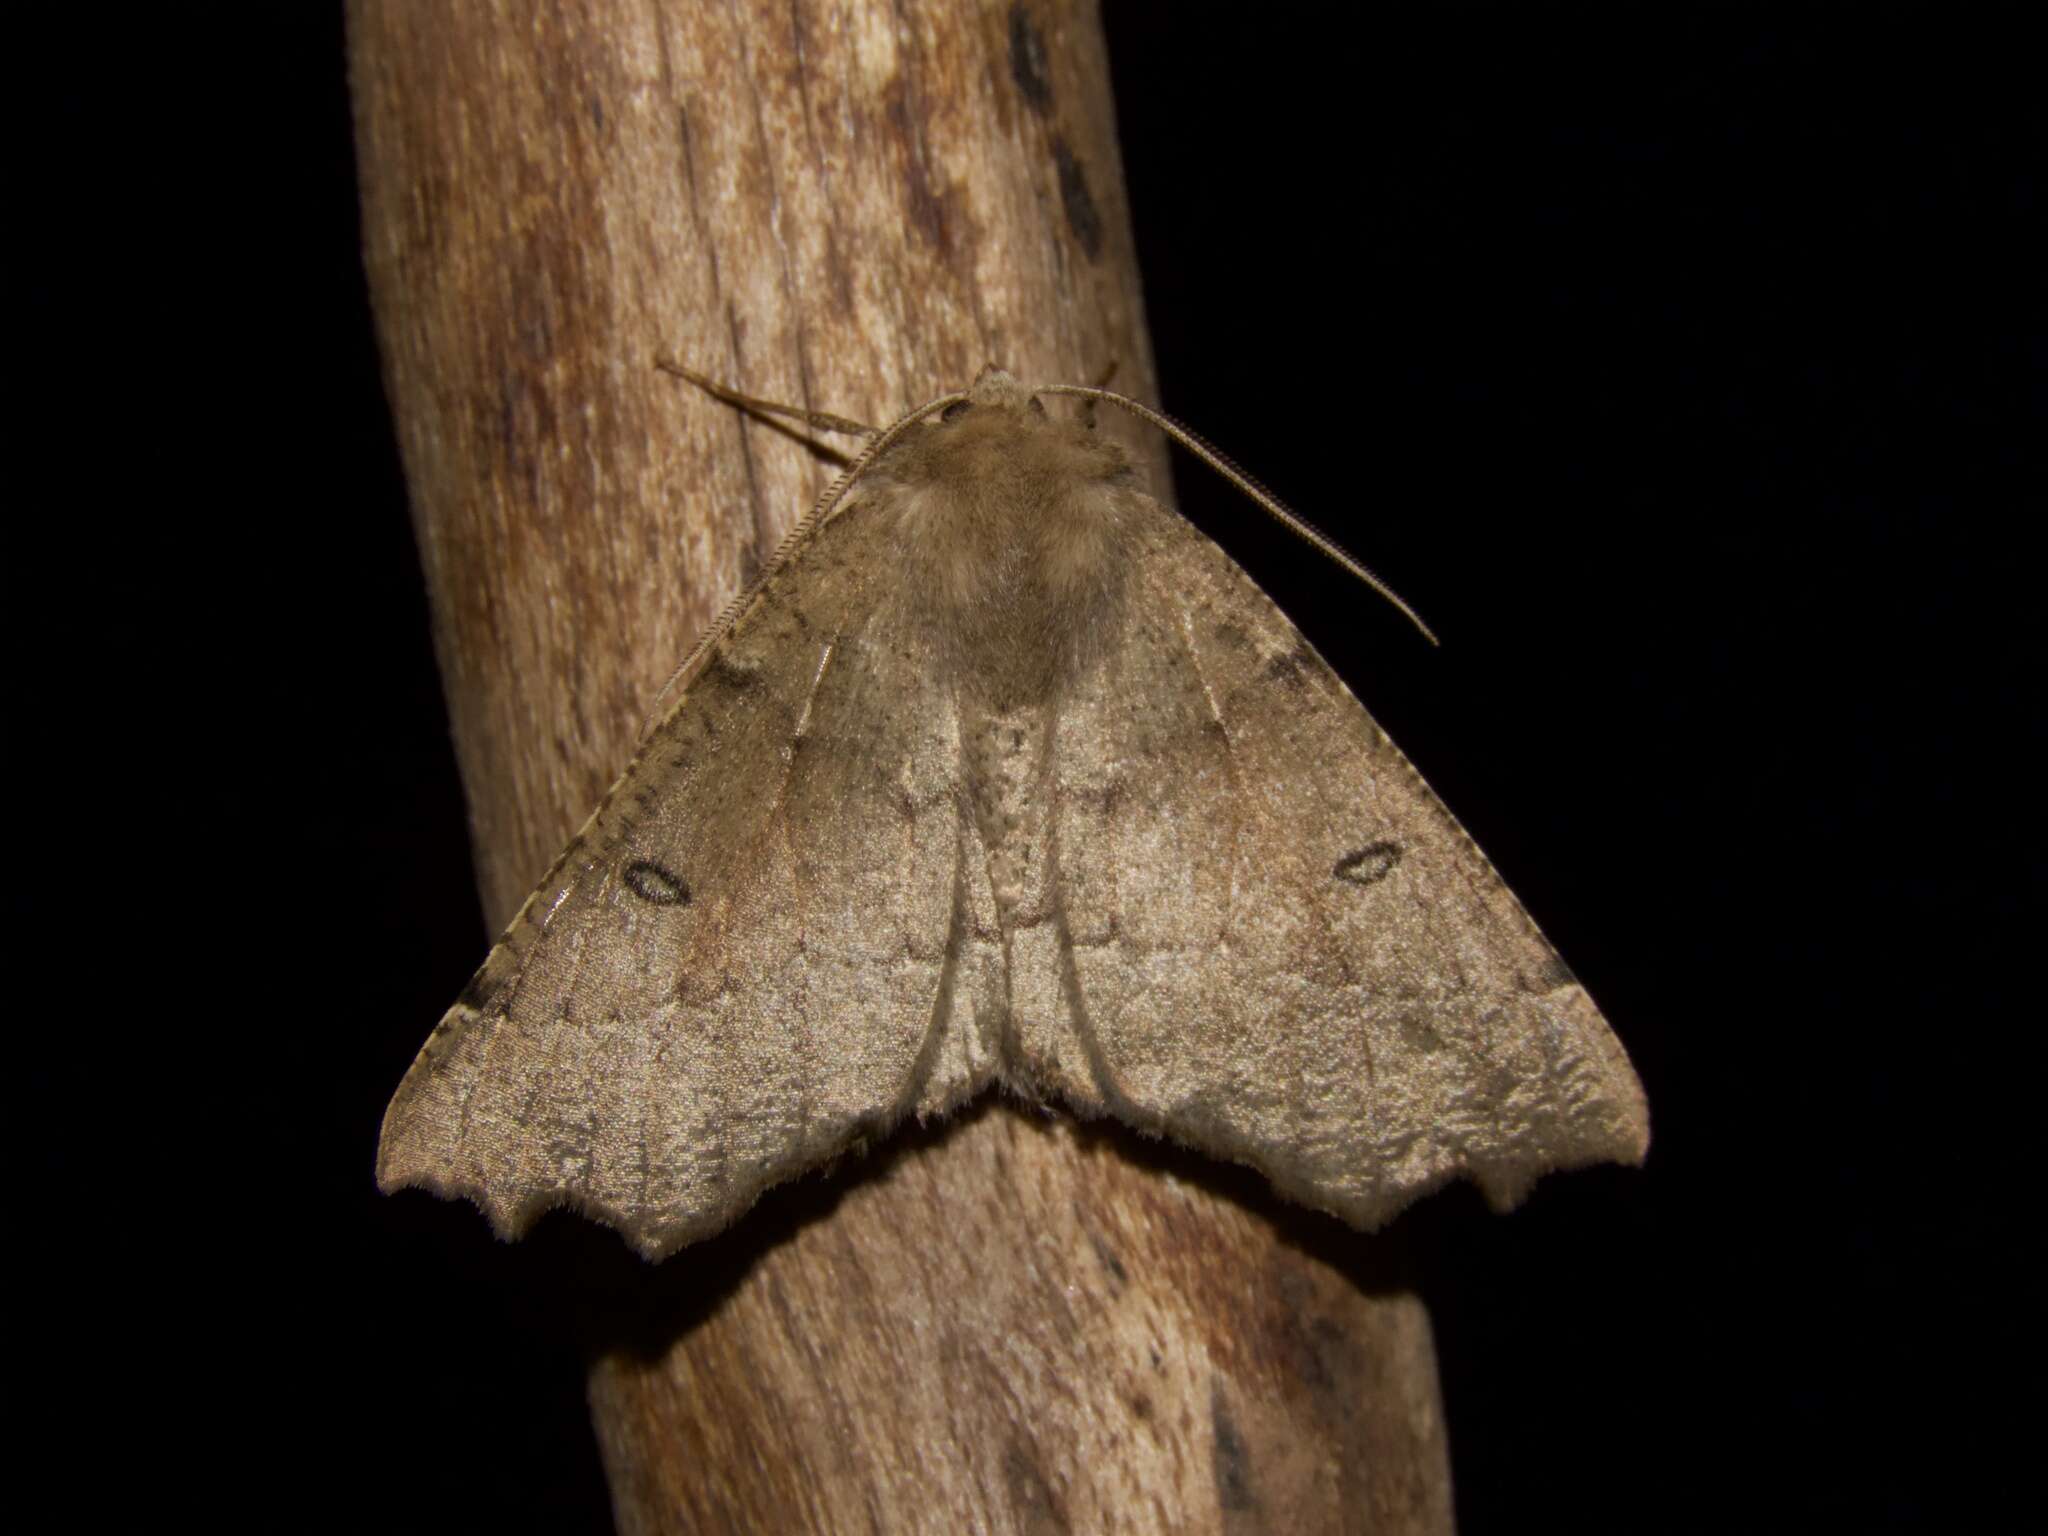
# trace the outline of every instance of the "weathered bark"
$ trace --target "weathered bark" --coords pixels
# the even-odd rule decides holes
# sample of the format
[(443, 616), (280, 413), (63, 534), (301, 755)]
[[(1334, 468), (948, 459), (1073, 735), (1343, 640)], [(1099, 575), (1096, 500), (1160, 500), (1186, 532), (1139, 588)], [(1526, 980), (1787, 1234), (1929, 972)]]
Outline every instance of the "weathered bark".
[[(502, 922), (627, 758), (664, 680), (700, 628), (755, 570), (834, 468), (793, 434), (747, 421), (650, 366), (663, 351), (758, 395), (881, 421), (998, 361), (1026, 380), (1091, 380), (1113, 363), (1120, 388), (1154, 394), (1098, 26), (1088, 4), (840, 4), (435, 6), (352, 0), (350, 28), (369, 271), (489, 916)], [(589, 1391), (620, 1525), (628, 1531), (1448, 1530), (1448, 1476), (1426, 1316), (1412, 1295), (1358, 1283), (1373, 1249), (1171, 1156), (1006, 1107), (971, 1115), (836, 1175), (840, 1196), (755, 1252), (741, 1233), (719, 1241), (738, 1272), (688, 1251), (667, 1266), (684, 1322), (596, 1361)]]

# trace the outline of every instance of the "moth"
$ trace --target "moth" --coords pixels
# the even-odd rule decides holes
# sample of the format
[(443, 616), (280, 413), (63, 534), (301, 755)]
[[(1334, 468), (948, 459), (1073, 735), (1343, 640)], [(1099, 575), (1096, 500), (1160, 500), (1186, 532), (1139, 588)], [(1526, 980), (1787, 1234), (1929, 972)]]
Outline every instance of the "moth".
[[(1126, 1123), (1260, 1170), (1282, 1194), (1368, 1229), (1459, 1176), (1506, 1208), (1544, 1171), (1646, 1154), (1647, 1105), (1621, 1043), (1477, 847), (1310, 644), (1224, 551), (1146, 493), (1128, 456), (1084, 421), (1048, 412), (1042, 394), (1109, 401), (1178, 431), (1136, 401), (1078, 385), (1033, 392), (995, 368), (881, 430), (679, 670), (672, 704), (429, 1038), (392, 1099), (383, 1126), (377, 1180), (472, 1199), (506, 1238), (563, 1204), (610, 1224), (650, 1260), (726, 1227), (767, 1190), (914, 1116), (941, 1115), (992, 1087)], [(1305, 535), (1319, 538), (1189, 433), (1181, 438)], [(762, 406), (675, 368), (731, 401)]]

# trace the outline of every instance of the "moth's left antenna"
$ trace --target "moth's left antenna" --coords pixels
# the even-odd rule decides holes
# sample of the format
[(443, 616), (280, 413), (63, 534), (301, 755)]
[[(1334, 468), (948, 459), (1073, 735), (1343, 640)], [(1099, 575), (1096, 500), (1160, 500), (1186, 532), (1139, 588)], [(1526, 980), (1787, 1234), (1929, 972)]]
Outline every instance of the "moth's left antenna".
[(966, 396), (957, 392), (939, 397), (908, 412), (883, 429), (827, 413), (760, 400), (734, 390), (659, 355), (653, 360), (657, 368), (692, 383), (721, 400), (743, 409), (800, 420), (820, 430), (864, 436), (867, 441), (843, 471), (785, 537), (757, 577), (725, 606), (660, 689), (641, 734), (650, 733), (669, 691), (726, 632), (766, 584), (806, 540), (869, 465), (918, 420)]
[(719, 399), (748, 411), (803, 421), (817, 430), (861, 436), (874, 437), (878, 430), (872, 426), (826, 412), (791, 406), (746, 395), (665, 357), (656, 357), (656, 368), (688, 381)]

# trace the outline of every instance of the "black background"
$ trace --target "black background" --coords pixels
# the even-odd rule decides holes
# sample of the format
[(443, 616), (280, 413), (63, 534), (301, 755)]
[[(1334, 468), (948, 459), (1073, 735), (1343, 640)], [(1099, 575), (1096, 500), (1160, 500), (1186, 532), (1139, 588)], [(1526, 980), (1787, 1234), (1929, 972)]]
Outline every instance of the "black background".
[[(1990, 1391), (2017, 1331), (1992, 1278), (2015, 1270), (1995, 1142), (2041, 1013), (2018, 941), (2033, 864), (2039, 625), (2019, 546), (2040, 515), (2042, 121), (2019, 22), (1987, 10), (1451, 7), (1334, 22), (1322, 7), (1112, 5), (1115, 91), (1165, 403), (1369, 562), (1433, 622), (1443, 650), (1185, 464), (1178, 499), (1290, 611), (1471, 829), (1604, 1007), (1648, 1084), (1655, 1136), (1649, 1167), (1555, 1177), (1506, 1219), (1462, 1189), (1425, 1202), (1395, 1227), (1434, 1314), (1463, 1531), (1942, 1527), (1995, 1505), (2015, 1476)], [(400, 1530), (605, 1530), (605, 1489), (582, 1409), (580, 1351), (608, 1327), (664, 1314), (616, 1243), (564, 1219), (505, 1249), (468, 1209), (374, 1195), (371, 1150), (388, 1091), (487, 945), (361, 279), (340, 20), (313, 7), (275, 7), (173, 33), (24, 38), (19, 275), (25, 471), (49, 484), (19, 520), (11, 587), (24, 854), (54, 876), (9, 891), (21, 1073), (29, 1358), (46, 1474), (80, 1451), (139, 1468), (144, 1498), (237, 1524)], [(812, 1180), (699, 1259), (712, 1289), (833, 1194)], [(1368, 1243), (1312, 1216), (1285, 1217), (1339, 1263)]]

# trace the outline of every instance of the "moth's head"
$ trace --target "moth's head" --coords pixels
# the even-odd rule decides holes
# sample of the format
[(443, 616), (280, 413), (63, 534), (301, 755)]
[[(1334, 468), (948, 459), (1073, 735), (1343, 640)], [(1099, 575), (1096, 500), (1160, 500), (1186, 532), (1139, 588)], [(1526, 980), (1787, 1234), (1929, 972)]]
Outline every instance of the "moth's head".
[(1072, 412), (1049, 413), (1042, 398), (1002, 368), (986, 366), (964, 394), (925, 420), (926, 432), (912, 435), (907, 458), (921, 463), (928, 474), (987, 474), (1009, 459), (1019, 468), (1072, 476), (1082, 483), (1126, 474), (1129, 462), (1122, 451), (1096, 434), (1092, 421), (1075, 420)]
[(962, 399), (956, 400), (939, 412), (936, 421), (941, 425), (955, 425), (977, 417), (983, 430), (1005, 428), (1014, 430), (1021, 418), (1040, 421), (1048, 418), (1042, 401), (1007, 371), (993, 365), (984, 367)]

